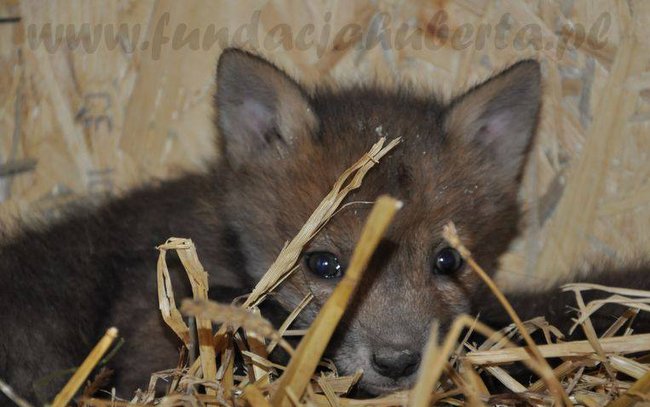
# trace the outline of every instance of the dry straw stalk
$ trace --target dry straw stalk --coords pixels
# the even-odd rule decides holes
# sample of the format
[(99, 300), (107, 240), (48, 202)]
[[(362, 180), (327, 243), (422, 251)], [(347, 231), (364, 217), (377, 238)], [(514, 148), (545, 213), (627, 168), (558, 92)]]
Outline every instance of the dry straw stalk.
[(322, 201), (298, 233), (282, 250), (276, 260), (258, 283), (243, 305), (248, 307), (258, 305), (264, 297), (286, 278), (302, 251), (303, 246), (314, 237), (314, 236), (333, 215), (340, 204), (349, 192), (359, 187), (366, 173), (385, 155), (401, 142), (400, 138), (394, 139), (384, 147), (386, 138), (382, 137), (363, 157), (341, 175), (330, 192)]
[(52, 403), (52, 407), (65, 407), (83, 384), (88, 376), (118, 336), (118, 331), (115, 327), (110, 327), (105, 334), (91, 351), (82, 364), (76, 371), (67, 383), (54, 399)]
[(473, 259), (469, 250), (461, 242), (456, 231), (454, 224), (450, 222), (443, 230), (443, 235), (450, 245), (455, 248), (468, 263), (472, 269), (476, 272), (495, 295), (510, 317), (518, 328), (520, 333), (526, 342), (534, 360), (538, 364), (537, 369), (544, 380), (548, 383), (549, 387), (558, 400), (569, 406), (573, 404), (569, 399), (562, 386), (554, 375), (552, 369), (540, 352), (536, 344), (524, 326), (522, 321), (504, 295), (498, 288), (492, 279), (485, 272)]
[[(451, 227), (445, 228), (445, 236), (493, 290), (513, 319), (519, 333), (527, 342), (524, 348), (513, 345), (515, 331), (509, 328), (498, 333), (469, 316), (463, 315), (453, 323), (443, 342), (438, 345), (437, 328), (433, 326), (418, 381), (411, 392), (401, 392), (370, 400), (354, 400), (343, 397), (360, 376), (338, 377), (333, 366), (328, 368), (333, 373), (315, 378), (313, 374), (317, 365), (329, 366), (319, 360), (359, 281), (368, 259), (399, 206), (398, 202), (390, 198), (380, 198), (374, 207), (346, 274), (305, 335), (295, 353), (283, 338), (291, 332), (290, 324), (311, 299), (308, 295), (278, 331), (256, 313), (255, 305), (286, 278), (296, 261), (294, 249), (305, 244), (331, 218), (347, 193), (360, 185), (363, 176), (398, 140), (383, 148), (383, 138), (369, 153), (343, 174), (332, 191), (297, 237), (283, 251), (268, 278), (249, 307), (213, 304), (207, 301), (207, 278), (190, 240), (173, 238), (161, 246), (158, 267), (160, 309), (165, 320), (188, 346), (191, 341), (190, 330), (176, 306), (165, 259), (166, 250), (176, 250), (192, 283), (194, 301), (184, 302), (183, 311), (196, 316), (201, 356), (189, 370), (160, 372), (151, 376), (157, 378), (174, 377), (169, 394), (161, 399), (155, 399), (152, 392), (136, 397), (131, 405), (152, 405), (206, 404), (239, 405), (242, 400), (254, 407), (302, 405), (327, 406), (375, 406), (406, 405), (422, 407), (441, 402), (451, 405), (509, 404), (524, 401), (531, 404), (572, 403), (601, 407), (610, 402), (615, 406), (627, 406), (647, 396), (649, 377), (648, 358), (640, 358), (630, 354), (650, 351), (650, 333), (614, 336), (640, 312), (648, 312), (649, 292), (588, 285), (571, 285), (564, 288), (576, 292), (580, 314), (577, 322), (589, 333), (589, 319), (602, 305), (615, 303), (629, 307), (601, 337), (587, 334), (588, 340), (551, 344), (552, 337), (559, 337), (557, 329), (545, 325), (542, 317), (522, 323), (499, 291), (472, 258)], [(526, 388), (497, 365), (521, 361), (543, 378)], [(477, 372), (482, 369), (514, 392), (507, 395), (491, 395)], [(277, 343), (293, 356), (287, 367), (268, 362), (268, 353)], [(588, 288), (611, 292), (612, 297), (585, 304), (580, 293)], [(458, 343), (465, 330), (477, 332), (489, 338), (482, 344), (468, 344), (469, 333)], [(119, 400), (85, 399), (83, 405), (127, 405)], [(235, 371), (235, 353), (242, 351), (247, 377)], [(529, 331), (543, 329), (547, 344), (533, 344)], [(569, 358), (551, 372), (545, 359), (550, 357)], [(96, 360), (74, 374), (83, 381)], [(216, 337), (212, 337), (212, 322), (224, 324)], [(61, 393), (70, 398), (77, 389), (70, 388)], [(635, 381), (625, 380), (618, 372), (631, 376)], [(206, 394), (198, 393), (198, 385), (205, 386)], [(274, 380), (274, 372), (283, 372), (279, 380)], [(217, 353), (221, 361), (218, 372), (216, 360)], [(251, 340), (260, 341), (254, 347)]]
[(334, 331), (361, 279), (362, 273), (365, 269), (373, 252), (398, 209), (401, 207), (401, 203), (392, 198), (383, 196), (378, 199), (367, 221), (344, 276), (317, 316), (306, 335), (301, 342), (295, 354), (281, 378), (277, 389), (271, 400), (272, 405), (285, 407), (290, 405), (288, 397), (289, 392), (298, 395), (303, 393)]

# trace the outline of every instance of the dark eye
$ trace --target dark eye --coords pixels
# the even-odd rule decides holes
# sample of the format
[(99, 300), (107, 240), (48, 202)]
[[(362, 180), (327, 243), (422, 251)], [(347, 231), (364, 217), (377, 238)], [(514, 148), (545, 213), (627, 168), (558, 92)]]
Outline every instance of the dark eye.
[(311, 271), (319, 277), (327, 279), (339, 277), (343, 274), (343, 268), (338, 259), (334, 254), (327, 252), (311, 252), (306, 255), (306, 264)]
[(461, 256), (454, 248), (446, 247), (437, 252), (435, 256), (434, 271), (435, 273), (444, 274), (450, 274), (456, 271), (461, 267), (463, 262)]

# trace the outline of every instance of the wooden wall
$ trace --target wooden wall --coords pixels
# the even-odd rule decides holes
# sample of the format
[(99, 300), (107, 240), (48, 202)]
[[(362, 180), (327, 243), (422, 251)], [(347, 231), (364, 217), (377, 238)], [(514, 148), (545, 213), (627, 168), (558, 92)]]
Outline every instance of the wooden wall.
[[(650, 2), (643, 0), (526, 0), (441, 0), (267, 1), (233, 0), (200, 1), (142, 0), (73, 1), (3, 0), (0, 4), (0, 219), (9, 228), (15, 218), (55, 217), (62, 206), (86, 197), (114, 194), (151, 179), (171, 177), (184, 170), (200, 168), (203, 162), (214, 155), (211, 103), (215, 62), (223, 46), (238, 45), (253, 49), (277, 62), (308, 85), (321, 81), (355, 81), (375, 77), (388, 86), (402, 80), (448, 95), (479, 80), (508, 63), (527, 57), (542, 59), (545, 79), (544, 106), (539, 138), (526, 175), (521, 201), (527, 210), (525, 233), (505, 258), (501, 280), (507, 285), (530, 278), (543, 283), (588, 259), (604, 257), (622, 261), (633, 253), (648, 252), (650, 231)], [(75, 46), (72, 33), (61, 29), (70, 26), (81, 42)]]

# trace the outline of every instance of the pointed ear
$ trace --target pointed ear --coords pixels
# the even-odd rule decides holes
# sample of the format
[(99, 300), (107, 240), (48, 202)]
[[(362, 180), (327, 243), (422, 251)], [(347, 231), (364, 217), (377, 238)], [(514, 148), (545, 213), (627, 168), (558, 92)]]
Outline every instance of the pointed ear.
[(238, 49), (227, 49), (222, 54), (219, 60), (217, 72), (217, 92), (215, 98), (217, 109), (217, 122), (226, 157), (236, 165), (257, 155), (270, 152), (281, 157), (301, 138), (307, 137), (317, 128), (317, 121), (304, 90), (292, 79), (277, 67), (262, 58)]
[(497, 176), (510, 180), (519, 180), (527, 154), (530, 147), (536, 130), (541, 102), (541, 76), (539, 62), (532, 60), (525, 60), (515, 64), (499, 74), (476, 86), (453, 101), (446, 114), (445, 127), (448, 134), (455, 139), (460, 139), (464, 142), (476, 145), (483, 150), (486, 158), (491, 160), (498, 170)]

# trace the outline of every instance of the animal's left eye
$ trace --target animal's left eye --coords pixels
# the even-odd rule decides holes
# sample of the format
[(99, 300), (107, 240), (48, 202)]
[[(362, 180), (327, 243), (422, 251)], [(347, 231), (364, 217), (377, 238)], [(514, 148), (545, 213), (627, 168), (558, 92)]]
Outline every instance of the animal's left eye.
[(311, 252), (306, 254), (305, 260), (308, 268), (319, 277), (327, 279), (339, 277), (343, 274), (343, 268), (335, 255), (329, 252)]
[(450, 247), (445, 247), (436, 253), (434, 263), (434, 272), (441, 274), (449, 274), (453, 273), (462, 267), (463, 261), (459, 253), (454, 249)]

